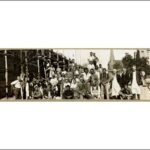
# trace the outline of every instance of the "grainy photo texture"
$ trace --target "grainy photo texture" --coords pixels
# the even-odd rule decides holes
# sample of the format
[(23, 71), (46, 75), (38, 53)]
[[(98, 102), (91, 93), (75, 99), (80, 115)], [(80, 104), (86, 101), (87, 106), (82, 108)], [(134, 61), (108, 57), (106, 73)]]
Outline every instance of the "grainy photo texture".
[(84, 101), (95, 100), (99, 101), (106, 100), (132, 100), (130, 101), (139, 100), (150, 100), (150, 49), (71, 49), (55, 49), (0, 49), (0, 101), (7, 101), (24, 100), (28, 101), (41, 100), (53, 101), (58, 100), (58, 101), (69, 100)]

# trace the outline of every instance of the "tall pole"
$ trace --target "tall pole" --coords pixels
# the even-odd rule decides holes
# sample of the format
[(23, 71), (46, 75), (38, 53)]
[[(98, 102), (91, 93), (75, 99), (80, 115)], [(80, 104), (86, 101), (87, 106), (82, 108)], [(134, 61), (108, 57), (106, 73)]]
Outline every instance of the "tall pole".
[(59, 68), (59, 58), (58, 49), (57, 52), (57, 68)]
[(51, 50), (49, 50), (49, 55), (50, 65), (51, 63)]
[(6, 98), (8, 98), (8, 67), (7, 54), (7, 50), (5, 50), (4, 54), (5, 52), (5, 78), (6, 92)]
[(38, 74), (38, 80), (40, 77), (40, 68), (39, 55), (39, 50), (37, 48), (37, 62)]
[(62, 53), (63, 65), (62, 69), (63, 67), (64, 71), (66, 67), (65, 66), (65, 54), (63, 49)]
[[(24, 74), (23, 61), (23, 52), (24, 51), (20, 50), (20, 54), (21, 66), (21, 75), (20, 76), (22, 81), (24, 81)], [(24, 86), (22, 84), (21, 89), (21, 99), (23, 99), (24, 91)]]
[(25, 70), (26, 72), (26, 76), (28, 79), (28, 62), (27, 55), (27, 51), (25, 51), (25, 62), (26, 66), (25, 64), (26, 68)]
[(23, 75), (23, 54), (22, 50), (20, 50), (20, 54), (21, 66), (21, 75)]

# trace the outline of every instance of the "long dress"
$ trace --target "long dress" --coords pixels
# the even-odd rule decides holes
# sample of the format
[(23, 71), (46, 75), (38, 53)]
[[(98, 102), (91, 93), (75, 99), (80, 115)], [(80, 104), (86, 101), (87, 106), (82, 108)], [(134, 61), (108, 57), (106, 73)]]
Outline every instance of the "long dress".
[(121, 91), (120, 85), (119, 84), (117, 80), (116, 74), (115, 73), (112, 83), (112, 96), (118, 96), (120, 91)]
[(137, 72), (133, 72), (133, 79), (131, 87), (132, 93), (133, 94), (141, 94), (141, 91), (139, 85), (137, 84), (136, 73)]
[(30, 98), (29, 97), (29, 84), (30, 83), (26, 82), (25, 91), (26, 89), (26, 99)]

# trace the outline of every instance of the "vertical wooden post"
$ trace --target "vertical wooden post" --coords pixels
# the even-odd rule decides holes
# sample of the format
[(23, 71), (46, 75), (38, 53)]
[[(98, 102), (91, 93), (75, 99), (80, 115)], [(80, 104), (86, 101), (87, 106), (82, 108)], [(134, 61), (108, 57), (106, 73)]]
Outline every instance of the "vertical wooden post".
[(68, 59), (68, 72), (70, 69), (70, 63), (71, 59), (69, 57)]
[(25, 67), (26, 65), (25, 71), (27, 79), (28, 77), (28, 60), (27, 55), (27, 51), (25, 51), (25, 65), (26, 63)]
[(8, 66), (7, 55), (7, 51), (6, 49), (4, 53), (5, 57), (5, 78), (6, 92), (6, 98), (8, 98)]
[(59, 58), (58, 49), (57, 52), (57, 68), (59, 68)]
[(24, 71), (23, 70), (23, 54), (22, 50), (20, 50), (20, 54), (21, 66), (21, 74), (22, 76)]
[(40, 79), (40, 68), (39, 55), (39, 50), (37, 48), (37, 62), (38, 74), (38, 79)]
[(44, 73), (45, 79), (46, 77), (46, 71), (45, 71), (46, 69), (45, 66), (46, 68), (45, 63), (46, 63), (45, 60), (45, 52), (44, 54), (45, 50), (43, 49), (41, 49), (42, 57), (42, 65)]
[(64, 55), (62, 55), (62, 60), (63, 58), (62, 63), (63, 61), (62, 65), (63, 64), (62, 68), (64, 71), (65, 67), (64, 63), (65, 65), (64, 56)]
[[(25, 73), (27, 80), (28, 78), (28, 63), (27, 50), (25, 52)], [(27, 81), (25, 83), (25, 95), (26, 101), (28, 99), (29, 95), (29, 85)]]
[[(20, 54), (21, 66), (21, 76), (20, 74), (21, 80), (24, 80), (24, 74), (23, 61), (23, 52), (24, 51), (20, 50)], [(21, 89), (21, 99), (23, 99), (24, 91), (24, 86), (22, 84)]]
[(41, 49), (42, 57), (44, 57), (44, 51), (45, 50)]
[(64, 50), (62, 50), (62, 60), (63, 58), (62, 63), (63, 61), (62, 65), (63, 64), (62, 68), (64, 71), (65, 67), (65, 63), (64, 54)]
[(49, 55), (50, 63), (51, 65), (51, 50), (49, 50)]

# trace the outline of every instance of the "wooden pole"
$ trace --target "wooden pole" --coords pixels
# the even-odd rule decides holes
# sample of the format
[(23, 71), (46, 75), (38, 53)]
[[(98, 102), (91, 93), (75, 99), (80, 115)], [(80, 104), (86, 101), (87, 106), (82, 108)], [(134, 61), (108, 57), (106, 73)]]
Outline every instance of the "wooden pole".
[(28, 64), (27, 51), (25, 51), (25, 70), (26, 78), (27, 80), (25, 82), (25, 91), (26, 91), (25, 93), (26, 101), (29, 97), (29, 85), (27, 81), (28, 80)]
[(46, 79), (46, 69), (45, 66), (46, 68), (45, 62), (46, 64), (45, 60), (46, 62), (45, 57), (45, 52), (44, 54), (45, 50), (43, 49), (41, 50), (42, 56), (42, 65), (44, 66), (42, 66), (44, 70), (44, 75)]
[(5, 78), (6, 92), (6, 97), (8, 100), (8, 64), (7, 55), (7, 51), (6, 49), (4, 53), (5, 55)]
[(67, 53), (64, 52), (64, 49), (63, 52), (63, 69), (66, 70), (66, 65)]
[(57, 68), (59, 68), (59, 54), (57, 49)]
[(40, 68), (39, 55), (39, 50), (37, 48), (37, 62), (38, 74), (38, 79), (40, 79)]
[[(20, 50), (20, 54), (21, 66), (21, 75), (20, 76), (23, 83), (24, 80), (24, 74), (23, 61), (23, 52), (24, 51)], [(24, 86), (22, 84), (21, 89), (21, 99), (23, 99), (24, 91)]]
[(25, 60), (26, 68), (25, 70), (26, 74), (27, 79), (28, 77), (28, 62), (27, 55), (27, 51), (25, 51)]
[(22, 76), (24, 71), (23, 70), (23, 54), (22, 50), (20, 50), (20, 54), (21, 66), (21, 74)]
[(51, 63), (51, 50), (49, 50), (49, 55), (50, 65)]

